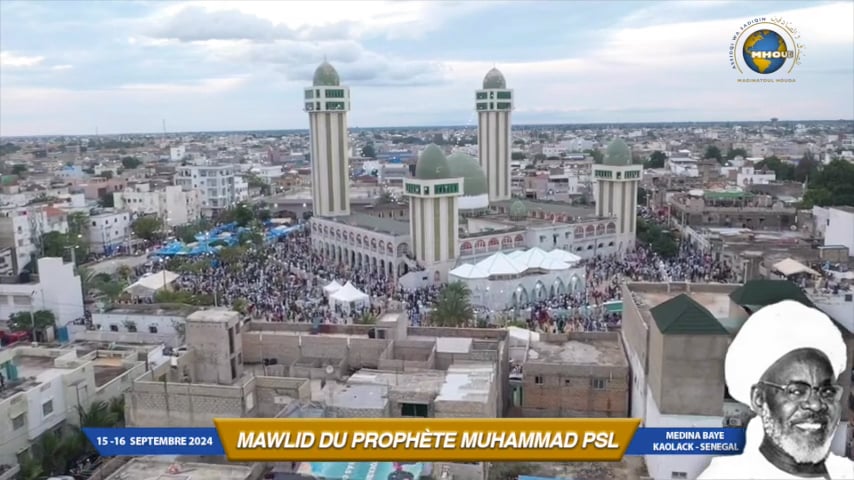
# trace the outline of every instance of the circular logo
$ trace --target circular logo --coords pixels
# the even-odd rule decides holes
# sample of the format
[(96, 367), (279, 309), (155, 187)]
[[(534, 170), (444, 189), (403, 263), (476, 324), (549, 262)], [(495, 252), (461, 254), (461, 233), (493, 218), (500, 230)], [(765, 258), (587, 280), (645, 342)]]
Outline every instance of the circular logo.
[(785, 63), (787, 58), (790, 58), (790, 50), (782, 36), (773, 30), (767, 29), (761, 29), (750, 34), (745, 40), (742, 49), (742, 54), (745, 65), (750, 69), (759, 74), (770, 74), (778, 71)]

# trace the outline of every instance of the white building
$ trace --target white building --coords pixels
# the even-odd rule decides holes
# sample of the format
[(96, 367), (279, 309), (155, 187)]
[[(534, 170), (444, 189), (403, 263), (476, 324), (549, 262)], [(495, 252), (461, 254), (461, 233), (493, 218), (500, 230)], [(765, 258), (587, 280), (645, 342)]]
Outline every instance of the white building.
[(283, 165), (251, 165), (246, 171), (256, 176), (261, 180), (268, 184), (272, 184), (284, 175)]
[(751, 185), (765, 185), (776, 181), (776, 173), (772, 171), (766, 172), (757, 171), (752, 167), (741, 167), (736, 175), (736, 184), (740, 187), (745, 187)]
[(570, 293), (578, 293), (585, 288), (585, 268), (578, 266), (580, 257), (569, 252), (557, 249), (547, 252), (539, 248), (525, 249), (506, 254), (499, 252), (475, 264), (462, 264), (449, 272), (449, 281), (459, 281), (465, 283), (472, 293), (473, 304), (489, 306), (497, 310), (527, 305), (531, 302), (549, 299)]
[(478, 149), (479, 161), (489, 182), (489, 197), (490, 203), (511, 199), (511, 176), (510, 172), (511, 152), (511, 113), (514, 107), (513, 102), (513, 91), (507, 88), (505, 78), (501, 72), (493, 68), (486, 75), (483, 81), (483, 90), (476, 90), (476, 110), (478, 114)]
[(0, 372), (4, 375), (6, 386), (0, 393), (0, 432), (5, 433), (0, 440), (0, 464), (16, 466), (42, 434), (49, 432), (67, 422), (75, 424), (79, 422), (77, 407), (87, 408), (91, 403), (102, 401), (107, 402), (122, 395), (130, 386), (133, 380), (145, 372), (145, 362), (137, 361), (137, 352), (133, 350), (111, 351), (93, 351), (81, 356), (76, 348), (55, 349), (26, 346), (0, 349)]
[(97, 253), (108, 253), (120, 246), (128, 246), (130, 241), (132, 219), (132, 214), (125, 210), (98, 214), (90, 216), (88, 228), (88, 238), (90, 251)]
[[(10, 315), (17, 313), (41, 310), (49, 310), (53, 312), (56, 318), (56, 327), (61, 329), (71, 322), (84, 317), (83, 297), (80, 277), (75, 273), (73, 264), (64, 262), (62, 258), (44, 257), (37, 260), (38, 276), (32, 276), (34, 280), (24, 283), (0, 283), (0, 319), (8, 319)], [(61, 340), (64, 334), (60, 331), (59, 336)]]
[(311, 150), (312, 196), (313, 216), (327, 217), (345, 216), (350, 214), (350, 179), (347, 113), (350, 109), (350, 89), (341, 85), (339, 75), (332, 65), (325, 61), (315, 70), (312, 87), (305, 88), (304, 99), (304, 109), (309, 115)]
[(186, 150), (184, 146), (170, 147), (170, 161), (176, 162), (183, 160), (186, 156)]
[(16, 274), (21, 272), (31, 261), (34, 257), (40, 254), (41, 239), (43, 235), (52, 232), (66, 233), (68, 231), (67, 214), (63, 211), (57, 208), (45, 205), (32, 205), (34, 206), (12, 208), (0, 210), (0, 248), (11, 248), (14, 252), (12, 256), (13, 263), (12, 269)]
[(825, 246), (830, 246), (845, 245), (849, 250), (849, 255), (854, 254), (854, 207), (841, 206), (839, 207), (829, 207), (827, 210), (827, 224), (825, 230), (825, 238), (824, 242)]
[[(246, 183), (235, 174), (236, 166), (228, 164), (221, 165), (192, 165), (180, 166), (176, 168), (175, 183), (185, 191), (192, 190), (198, 191), (201, 204), (201, 215), (209, 217), (230, 208), (240, 201), (237, 187), (242, 188)], [(248, 193), (248, 184), (245, 189)]]
[(151, 185), (146, 183), (129, 186), (123, 191), (113, 194), (115, 208), (129, 211), (136, 214), (147, 215), (156, 215), (170, 226), (178, 226), (193, 222), (199, 219), (201, 215), (201, 195), (199, 190), (192, 189), (184, 191), (181, 186), (175, 185), (167, 186), (161, 190), (151, 190)]
[(632, 163), (632, 157), (630, 149), (624, 141), (617, 139), (609, 144), (602, 164), (594, 165), (594, 176), (598, 184), (596, 206), (596, 215), (601, 218), (615, 217), (618, 219), (616, 227), (618, 251), (625, 252), (633, 249), (636, 241), (637, 217), (635, 213), (637, 208), (637, 194), (642, 175), (643, 167)]

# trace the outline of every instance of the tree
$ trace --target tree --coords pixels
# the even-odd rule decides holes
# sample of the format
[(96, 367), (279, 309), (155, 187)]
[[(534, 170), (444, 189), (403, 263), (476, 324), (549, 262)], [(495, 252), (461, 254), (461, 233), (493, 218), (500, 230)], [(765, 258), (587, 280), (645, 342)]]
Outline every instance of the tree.
[(16, 175), (21, 176), (25, 175), (28, 170), (27, 166), (23, 164), (14, 164), (11, 171), (13, 175)]
[(123, 282), (129, 282), (133, 274), (133, 270), (130, 266), (126, 264), (121, 264), (116, 270), (116, 276)]
[(239, 246), (232, 247), (227, 247), (220, 250), (218, 257), (220, 262), (224, 264), (232, 264), (237, 262), (245, 255), (246, 251), (245, 247)]
[(668, 157), (663, 152), (656, 150), (650, 155), (648, 159), (644, 164), (644, 168), (651, 169), (656, 169), (663, 168)]
[(714, 145), (709, 145), (706, 149), (704, 155), (704, 159), (716, 159), (720, 164), (724, 162), (720, 148)]
[(45, 234), (41, 237), (41, 247), (43, 256), (48, 257), (58, 257), (71, 260), (71, 251), (73, 248), (76, 263), (79, 265), (85, 261), (89, 251), (88, 246), (80, 234), (74, 235), (70, 233), (62, 233), (53, 231)]
[(517, 161), (526, 159), (526, 157), (525, 153), (521, 152), (512, 152), (511, 155), (511, 159)]
[(431, 315), (431, 319), (434, 325), (446, 327), (459, 327), (464, 326), (470, 322), (474, 317), (474, 311), (470, 301), (471, 292), (466, 284), (459, 282), (452, 282), (444, 287), (438, 297)]
[(585, 150), (584, 153), (591, 156), (593, 158), (593, 162), (596, 164), (602, 164), (604, 160), (604, 155), (600, 150), (596, 149), (591, 149), (593, 150)]
[(223, 212), (220, 219), (224, 223), (237, 223), (238, 226), (245, 227), (255, 219), (255, 213), (250, 206), (242, 203), (233, 208)]
[(728, 150), (726, 157), (729, 160), (733, 159), (737, 157), (747, 158), (748, 154), (746, 150), (742, 148), (738, 148), (732, 149), (732, 148)]
[(103, 171), (101, 174), (102, 177), (108, 180), (112, 179), (114, 177), (115, 173), (111, 170), (106, 170), (108, 171)]
[(772, 155), (755, 164), (756, 168), (773, 171), (775, 173), (777, 181), (787, 181), (794, 180), (795, 176), (795, 167), (791, 164), (783, 161), (777, 157)]
[(815, 205), (822, 206), (854, 206), (854, 164), (842, 159), (835, 159), (822, 168), (809, 180), (803, 202), (805, 208), (809, 208)]
[(159, 238), (162, 232), (163, 222), (157, 216), (148, 215), (142, 216), (135, 220), (131, 226), (132, 233), (139, 238), (149, 241), (153, 241)]
[(78, 235), (83, 236), (88, 230), (88, 216), (82, 212), (74, 212), (69, 214), (67, 218), (69, 236), (77, 237)]
[(54, 313), (49, 310), (39, 310), (32, 312), (27, 311), (14, 313), (10, 315), (8, 324), (10, 329), (15, 332), (26, 332), (31, 333), (35, 332), (36, 338), (32, 339), (37, 342), (40, 332), (46, 331), (47, 329), (55, 326), (56, 320)]
[(139, 167), (143, 163), (139, 159), (131, 156), (126, 156), (121, 159), (121, 161), (123, 168), (128, 169), (134, 169)]
[(376, 153), (375, 147), (373, 143), (366, 143), (368, 144), (364, 145), (361, 151), (361, 155), (362, 157), (371, 158), (376, 158), (377, 154)]
[(800, 182), (808, 181), (808, 179), (815, 178), (820, 168), (820, 163), (815, 158), (812, 152), (807, 151), (800, 160), (794, 167), (794, 180)]
[(670, 231), (665, 230), (656, 224), (639, 218), (637, 220), (637, 236), (638, 240), (647, 245), (653, 251), (664, 257), (671, 258), (677, 255), (679, 248)]

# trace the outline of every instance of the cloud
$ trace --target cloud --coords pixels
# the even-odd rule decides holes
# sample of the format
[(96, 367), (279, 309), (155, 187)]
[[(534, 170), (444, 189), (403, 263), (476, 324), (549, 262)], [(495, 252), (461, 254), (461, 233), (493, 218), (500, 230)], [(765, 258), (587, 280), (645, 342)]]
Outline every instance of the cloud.
[(180, 94), (205, 95), (221, 93), (237, 89), (246, 84), (248, 79), (246, 76), (234, 76), (236, 77), (213, 78), (200, 80), (195, 82), (179, 83), (158, 83), (128, 84), (118, 87), (118, 90), (163, 94)]
[(0, 67), (23, 68), (27, 68), (39, 66), (46, 58), (42, 56), (29, 56), (17, 55), (11, 52), (5, 51), (0, 51)]
[(51, 67), (50, 68), (55, 71), (69, 70), (73, 68), (73, 65), (67, 64), (63, 64), (61, 65), (55, 65)]

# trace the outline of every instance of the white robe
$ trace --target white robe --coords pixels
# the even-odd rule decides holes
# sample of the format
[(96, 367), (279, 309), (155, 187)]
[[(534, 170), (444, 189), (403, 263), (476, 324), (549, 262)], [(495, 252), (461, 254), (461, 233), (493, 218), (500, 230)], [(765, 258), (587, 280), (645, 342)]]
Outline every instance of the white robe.
[[(769, 462), (759, 451), (759, 447), (764, 437), (764, 431), (760, 419), (754, 418), (748, 425), (746, 433), (746, 446), (743, 455), (724, 456), (715, 458), (697, 480), (799, 480), (807, 477), (796, 476), (782, 471)], [(831, 453), (825, 461), (828, 477), (809, 477), (818, 480), (825, 478), (832, 480), (854, 480), (854, 461)]]

